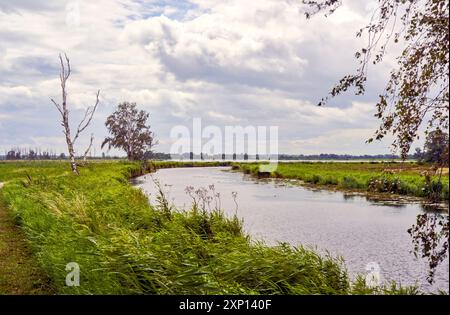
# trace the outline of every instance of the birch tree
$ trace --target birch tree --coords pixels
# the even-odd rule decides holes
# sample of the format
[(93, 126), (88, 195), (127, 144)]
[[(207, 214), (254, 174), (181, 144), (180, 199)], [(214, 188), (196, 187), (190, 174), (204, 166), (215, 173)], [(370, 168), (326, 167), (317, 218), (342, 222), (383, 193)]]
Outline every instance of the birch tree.
[[(60, 67), (61, 67), (60, 74), (61, 96), (61, 103), (56, 102), (52, 97), (51, 100), (53, 104), (54, 104), (61, 116), (61, 124), (67, 145), (72, 172), (78, 175), (79, 174), (75, 158), (76, 158), (75, 144), (84, 130), (89, 126), (99, 103), (100, 90), (97, 91), (96, 96), (95, 104), (86, 108), (85, 112), (83, 117), (77, 126), (74, 136), (72, 136), (70, 125), (69, 112), (67, 100), (67, 89), (66, 85), (71, 73), (71, 67), (69, 59), (65, 53), (64, 57), (59, 53)], [(93, 136), (91, 135), (90, 143), (88, 148), (85, 152), (84, 157), (86, 156), (92, 146)]]

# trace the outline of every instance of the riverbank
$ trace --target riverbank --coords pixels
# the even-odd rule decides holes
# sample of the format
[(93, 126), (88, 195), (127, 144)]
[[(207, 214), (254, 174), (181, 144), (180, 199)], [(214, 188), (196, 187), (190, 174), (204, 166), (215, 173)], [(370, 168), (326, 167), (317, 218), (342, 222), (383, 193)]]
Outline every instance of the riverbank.
[(257, 177), (270, 178), (293, 179), (301, 181), (307, 184), (328, 188), (350, 190), (386, 194), (393, 194), (420, 197), (427, 197), (440, 188), (438, 193), (441, 200), (448, 200), (449, 196), (449, 182), (448, 169), (444, 169), (442, 177), (434, 173), (430, 177), (429, 183), (424, 176), (425, 172), (431, 173), (431, 167), (428, 165), (420, 165), (416, 163), (381, 163), (359, 162), (348, 163), (334, 162), (302, 162), (282, 163), (280, 162), (275, 170), (269, 173), (260, 171), (260, 164), (256, 163), (233, 163), (232, 168)]
[[(344, 264), (340, 259), (320, 255), (311, 250), (300, 247), (294, 248), (286, 244), (270, 247), (260, 243), (252, 242), (242, 229), (242, 222), (236, 217), (225, 217), (221, 211), (206, 212), (199, 205), (185, 212), (170, 208), (161, 195), (160, 204), (153, 208), (144, 194), (129, 184), (129, 179), (144, 172), (139, 164), (118, 162), (110, 163), (92, 163), (80, 168), (80, 177), (69, 173), (67, 163), (48, 162), (0, 164), (0, 180), (9, 180), (3, 189), (7, 206), (18, 220), (29, 241), (38, 264), (50, 278), (58, 294), (398, 294), (412, 294), (418, 292), (412, 288), (386, 287), (375, 289), (368, 288), (361, 279), (351, 284)], [(80, 286), (70, 287), (65, 286), (66, 264), (75, 261), (80, 267)]]

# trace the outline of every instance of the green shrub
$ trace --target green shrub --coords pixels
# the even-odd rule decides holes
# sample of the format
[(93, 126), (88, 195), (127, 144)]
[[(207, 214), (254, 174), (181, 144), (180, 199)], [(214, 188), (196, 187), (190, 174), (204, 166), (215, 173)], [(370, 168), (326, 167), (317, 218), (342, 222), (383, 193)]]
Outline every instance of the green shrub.
[(355, 189), (360, 188), (361, 188), (361, 186), (355, 178), (347, 176), (344, 176), (340, 184), (343, 188)]

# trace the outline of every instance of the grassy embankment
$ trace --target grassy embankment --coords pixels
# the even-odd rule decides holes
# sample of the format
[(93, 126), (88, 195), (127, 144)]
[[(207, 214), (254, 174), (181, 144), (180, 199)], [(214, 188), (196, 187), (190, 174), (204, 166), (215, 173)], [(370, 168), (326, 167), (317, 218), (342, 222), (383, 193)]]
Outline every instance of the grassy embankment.
[[(0, 163), (0, 182), (6, 183), (2, 190), (3, 198), (25, 233), (37, 262), (49, 277), (56, 292), (62, 294), (244, 294), (323, 294), (418, 293), (413, 289), (389, 287), (376, 290), (367, 288), (361, 279), (351, 285), (342, 260), (329, 257), (325, 257), (305, 248), (293, 248), (287, 245), (269, 247), (261, 243), (254, 243), (242, 232), (242, 222), (236, 218), (227, 218), (219, 211), (208, 212), (198, 206), (186, 212), (175, 211), (162, 203), (152, 208), (143, 192), (129, 185), (129, 178), (143, 173), (138, 164), (126, 163), (92, 163), (80, 169), (80, 177), (70, 173), (67, 163), (49, 162), (20, 162), (15, 163)], [(81, 281), (78, 287), (65, 286), (66, 266), (69, 262), (78, 262), (81, 272)], [(169, 163), (158, 167), (175, 166)]]
[(295, 162), (293, 163), (280, 163), (275, 171), (268, 174), (263, 174), (259, 172), (259, 164), (255, 163), (233, 163), (233, 169), (257, 176), (261, 176), (277, 178), (296, 179), (311, 184), (343, 189), (359, 190), (380, 193), (389, 193), (421, 197), (425, 197), (429, 196), (431, 192), (439, 190), (441, 199), (448, 200), (449, 194), (449, 180), (448, 169), (444, 170), (444, 174), (441, 178), (440, 185), (438, 182), (439, 175), (432, 175), (429, 183), (422, 174), (430, 170), (430, 166), (413, 163), (385, 163), (355, 162), (349, 163), (327, 162)]

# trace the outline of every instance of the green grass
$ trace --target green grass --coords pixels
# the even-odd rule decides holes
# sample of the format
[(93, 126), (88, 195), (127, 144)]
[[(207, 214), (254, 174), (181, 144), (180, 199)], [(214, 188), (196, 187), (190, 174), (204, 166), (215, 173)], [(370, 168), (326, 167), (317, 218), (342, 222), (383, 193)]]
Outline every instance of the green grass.
[[(295, 179), (317, 185), (325, 185), (343, 189), (350, 189), (361, 190), (380, 193), (391, 193), (421, 197), (427, 197), (430, 190), (429, 185), (421, 174), (423, 172), (429, 170), (430, 166), (419, 165), (416, 163), (381, 163), (359, 162), (346, 163), (326, 162), (296, 162), (294, 163), (279, 163), (277, 168), (274, 172), (270, 173), (270, 177), (278, 178)], [(233, 163), (233, 168), (257, 176), (265, 175), (259, 172), (259, 164), (255, 163)], [(441, 178), (442, 186), (441, 199), (448, 200), (449, 194), (449, 178), (448, 173)], [(437, 182), (439, 176), (432, 176), (433, 183)]]
[(13, 217), (7, 208), (0, 189), (0, 294), (50, 294), (54, 292), (49, 283), (49, 280), (36, 262), (30, 251), (25, 237), (22, 230), (16, 225)]
[[(15, 163), (0, 163), (0, 181), (7, 182), (2, 191), (7, 205), (24, 231), (37, 262), (51, 280), (56, 292), (60, 294), (375, 294), (412, 294), (419, 293), (413, 288), (387, 287), (375, 290), (366, 287), (361, 279), (351, 284), (342, 259), (320, 255), (313, 251), (302, 247), (295, 248), (285, 244), (272, 247), (253, 242), (242, 232), (242, 222), (236, 217), (228, 218), (219, 210), (209, 212), (200, 207), (193, 207), (190, 211), (182, 212), (169, 208), (162, 203), (157, 207), (151, 207), (143, 193), (129, 184), (129, 178), (142, 173), (141, 165), (121, 162), (92, 163), (80, 169), (80, 177), (70, 174), (67, 163), (49, 162), (19, 162)], [(70, 262), (79, 263), (81, 272), (80, 287), (69, 287), (65, 286), (66, 266)], [(175, 166), (169, 163), (155, 165), (159, 167)]]

